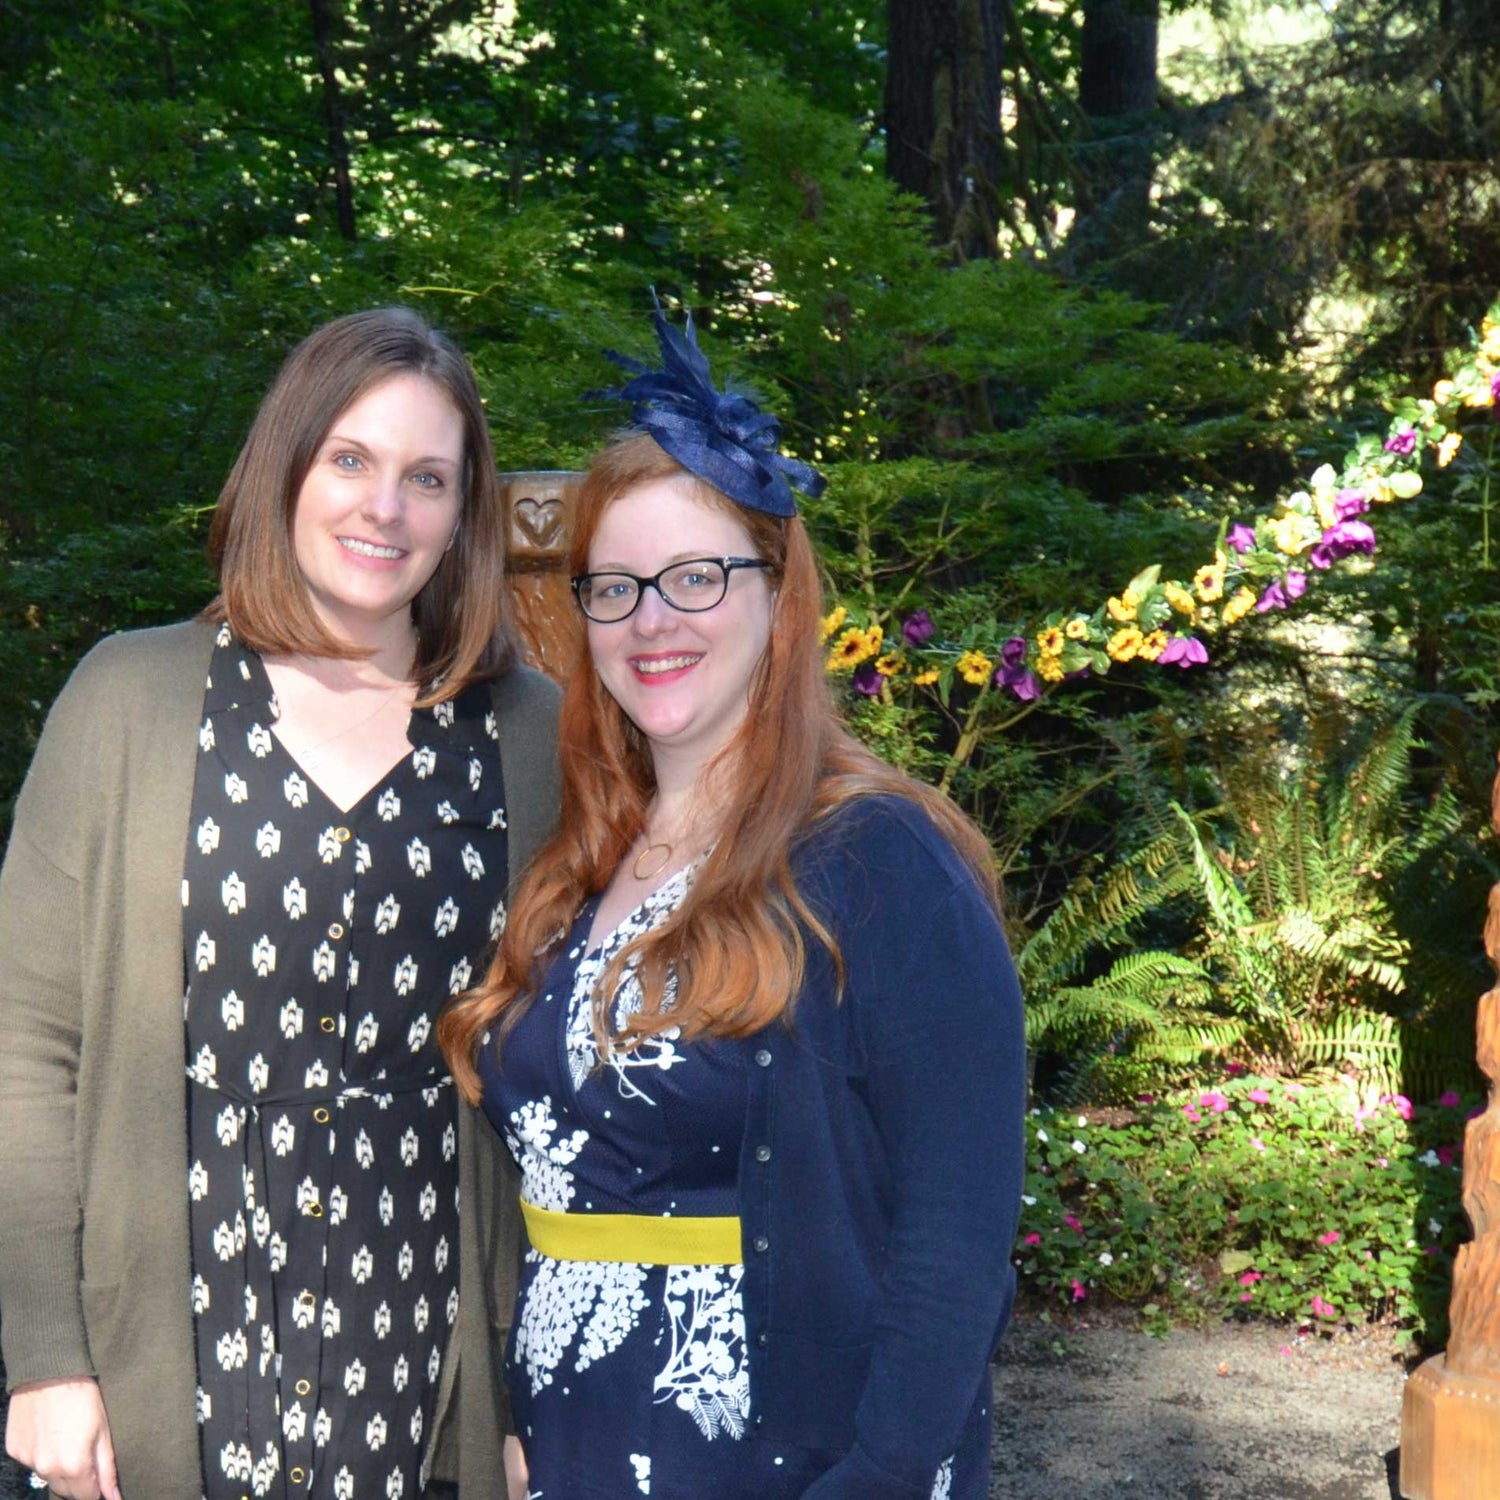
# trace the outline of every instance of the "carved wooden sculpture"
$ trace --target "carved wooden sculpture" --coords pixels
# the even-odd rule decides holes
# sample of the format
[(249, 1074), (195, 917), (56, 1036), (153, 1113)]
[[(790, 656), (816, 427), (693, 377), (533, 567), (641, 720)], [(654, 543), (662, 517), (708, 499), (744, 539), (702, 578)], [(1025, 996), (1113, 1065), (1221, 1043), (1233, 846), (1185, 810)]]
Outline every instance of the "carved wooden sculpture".
[[(1447, 1351), (1424, 1362), (1409, 1379), (1404, 1396), (1401, 1439), (1400, 1490), (1410, 1500), (1477, 1500), (1500, 1496), (1500, 1113), (1493, 1085), (1500, 1079), (1500, 987), (1499, 983), (1480, 1000), (1477, 1027), (1477, 1060), (1491, 1086), (1488, 1108), (1468, 1123), (1464, 1151), (1463, 1203), (1474, 1230), (1474, 1240), (1457, 1252), (1450, 1310), (1451, 1331)], [(1491, 889), (1484, 941), (1488, 956), (1500, 975), (1500, 886)], [(1498, 776), (1492, 798), (1492, 824), (1500, 835), (1500, 780)]]
[(558, 681), (569, 671), (581, 637), (579, 617), (570, 595), (567, 554), (570, 532), (570, 498), (582, 475), (565, 471), (539, 471), (501, 474), (502, 495), (508, 527), (508, 572), (519, 632), (529, 661)]

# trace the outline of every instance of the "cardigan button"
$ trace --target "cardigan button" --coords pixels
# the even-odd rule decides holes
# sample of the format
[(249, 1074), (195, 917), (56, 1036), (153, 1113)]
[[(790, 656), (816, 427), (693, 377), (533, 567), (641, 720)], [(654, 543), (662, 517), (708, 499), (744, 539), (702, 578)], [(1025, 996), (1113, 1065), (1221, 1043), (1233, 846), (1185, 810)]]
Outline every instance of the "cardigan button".
[(763, 1235), (757, 1235), (752, 1242), (752, 1247), (756, 1253), (765, 1253), (769, 1248), (769, 1241), (767, 1237)]
[(753, 1424), (757, 1429), (763, 1425), (763, 1414), (757, 1413), (753, 1419)]
[(769, 1333), (763, 1330), (757, 1335), (756, 1342), (758, 1346), (764, 1348), (769, 1344)]
[(762, 1144), (756, 1148), (754, 1155), (757, 1162), (762, 1163), (768, 1162), (771, 1158), (772, 1153), (771, 1148), (767, 1145)]
[(757, 1065), (762, 1067), (766, 1067), (770, 1065), (772, 1061), (772, 1054), (769, 1049), (761, 1048), (755, 1053), (754, 1058)]

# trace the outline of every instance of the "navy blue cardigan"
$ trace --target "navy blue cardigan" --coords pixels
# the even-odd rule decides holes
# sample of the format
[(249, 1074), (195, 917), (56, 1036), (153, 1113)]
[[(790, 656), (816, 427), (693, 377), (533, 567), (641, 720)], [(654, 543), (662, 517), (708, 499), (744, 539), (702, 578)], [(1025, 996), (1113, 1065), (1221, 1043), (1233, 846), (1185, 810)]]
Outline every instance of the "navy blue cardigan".
[(897, 796), (855, 800), (812, 835), (794, 860), (799, 889), (836, 936), (847, 972), (841, 999), (827, 951), (810, 940), (806, 979), (788, 1025), (775, 1025), (744, 1042), (751, 1096), (740, 1160), (745, 1310), (753, 1422), (763, 1438), (831, 1450), (844, 1456), (805, 1493), (805, 1500), (928, 1500), (935, 1471), (953, 1451), (973, 1407), (988, 1400), (988, 1361), (1007, 1321), (1015, 1286), (1011, 1255), (1023, 1178), (1024, 1047), (1021, 996), (998, 920), (964, 864), (918, 806)]

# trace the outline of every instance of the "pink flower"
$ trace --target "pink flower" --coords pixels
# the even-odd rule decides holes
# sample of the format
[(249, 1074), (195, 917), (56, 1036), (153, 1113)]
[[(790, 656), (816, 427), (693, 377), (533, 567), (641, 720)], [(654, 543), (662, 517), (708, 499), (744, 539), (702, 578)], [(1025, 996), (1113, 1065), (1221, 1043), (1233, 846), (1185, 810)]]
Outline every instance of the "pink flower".
[(1080, 1234), (1083, 1232), (1082, 1226), (1079, 1220), (1072, 1213), (1063, 1215), (1063, 1222), (1069, 1228)]
[(1393, 1107), (1403, 1120), (1410, 1120), (1414, 1109), (1411, 1102), (1406, 1096), (1399, 1094), (1393, 1095), (1382, 1095), (1379, 1101), (1383, 1104), (1389, 1104)]
[(1279, 1353), (1283, 1356), (1293, 1356), (1293, 1351), (1291, 1347), (1283, 1344), (1279, 1349)]
[(1266, 1148), (1264, 1142), (1257, 1137), (1252, 1137), (1250, 1143), (1253, 1149), (1263, 1152)]
[(1025, 1247), (1034, 1247), (1041, 1244), (1042, 1240), (1042, 1236), (1037, 1232), (1031, 1232), (1026, 1235), (1022, 1242)]
[(1265, 1089), (1257, 1087), (1249, 1091), (1248, 1097), (1252, 1102), (1260, 1104), (1265, 1104), (1270, 1102), (1270, 1097), (1268, 1093)]
[(1230, 1106), (1230, 1102), (1226, 1096), (1216, 1091), (1210, 1091), (1202, 1094), (1198, 1102), (1203, 1107), (1209, 1109), (1216, 1114), (1225, 1112)]
[(1339, 1232), (1335, 1230), (1330, 1230), (1318, 1237), (1318, 1243), (1325, 1246), (1330, 1246), (1336, 1243), (1340, 1240), (1341, 1236)]
[(1200, 1113), (1190, 1104), (1182, 1105), (1182, 1112), (1190, 1123), (1198, 1123), (1201, 1119)]
[(1304, 1086), (1299, 1083), (1289, 1082), (1285, 1084), (1286, 1092), (1293, 1095), (1298, 1094), (1304, 1091)]
[(1333, 1318), (1338, 1316), (1336, 1307), (1326, 1301), (1319, 1294), (1314, 1294), (1311, 1303), (1311, 1309), (1314, 1317)]
[(1460, 1104), (1461, 1098), (1457, 1091), (1450, 1089), (1441, 1094), (1436, 1102), (1439, 1107), (1452, 1108)]
[(1242, 1286), (1252, 1286), (1257, 1282), (1263, 1278), (1263, 1273), (1253, 1270), (1248, 1270), (1238, 1278), (1239, 1282)]
[(1243, 1303), (1253, 1300), (1253, 1291), (1247, 1290), (1239, 1294), (1239, 1300)]
[(1078, 1279), (1074, 1278), (1071, 1282), (1072, 1300), (1076, 1302), (1086, 1299), (1087, 1294), (1086, 1288)]

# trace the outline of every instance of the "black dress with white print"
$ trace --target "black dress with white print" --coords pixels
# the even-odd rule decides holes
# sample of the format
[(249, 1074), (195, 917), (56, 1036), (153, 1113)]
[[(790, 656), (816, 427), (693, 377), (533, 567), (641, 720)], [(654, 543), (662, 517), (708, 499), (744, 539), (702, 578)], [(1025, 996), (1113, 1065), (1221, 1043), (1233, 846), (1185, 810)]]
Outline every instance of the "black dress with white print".
[(183, 884), (191, 1231), (201, 1446), (207, 1496), (400, 1500), (423, 1493), (421, 1462), (444, 1350), (458, 1310), (458, 1195), (455, 1094), (432, 1034), (436, 1009), (469, 982), (502, 921), (507, 833), (491, 695), (483, 685), (409, 719), (412, 752), (347, 812), (330, 802), (271, 732), (277, 708), (262, 662), (224, 629), (219, 634), (207, 686)]

